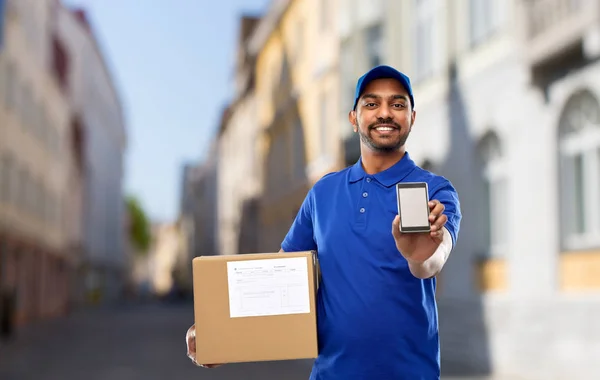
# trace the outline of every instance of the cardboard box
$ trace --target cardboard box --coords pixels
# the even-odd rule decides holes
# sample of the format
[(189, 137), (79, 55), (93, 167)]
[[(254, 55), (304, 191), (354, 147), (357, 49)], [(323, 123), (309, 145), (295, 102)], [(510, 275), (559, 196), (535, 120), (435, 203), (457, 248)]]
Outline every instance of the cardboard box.
[(316, 322), (316, 293), (318, 282), (318, 266), (315, 252), (298, 252), (294, 253), (273, 253), (218, 256), (202, 256), (193, 259), (194, 305), (196, 332), (196, 358), (200, 364), (217, 364), (316, 358), (318, 354)]

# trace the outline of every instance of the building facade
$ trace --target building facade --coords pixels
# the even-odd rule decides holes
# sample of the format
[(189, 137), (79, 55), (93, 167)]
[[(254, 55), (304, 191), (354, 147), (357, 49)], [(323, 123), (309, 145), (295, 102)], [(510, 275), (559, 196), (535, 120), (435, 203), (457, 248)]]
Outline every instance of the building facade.
[(258, 216), (257, 199), (261, 190), (260, 172), (261, 166), (258, 159), (256, 143), (259, 139), (259, 130), (257, 122), (257, 105), (254, 87), (255, 79), (255, 57), (248, 52), (248, 39), (261, 19), (244, 15), (240, 20), (235, 73), (235, 95), (223, 116), (222, 127), (218, 132), (219, 156), (217, 162), (219, 174), (218, 194), (218, 210), (219, 250), (221, 254), (232, 254), (256, 252), (258, 248)]
[(421, 1), (385, 2), (382, 61), (406, 71), (414, 83), (417, 119), (406, 148), (418, 163), (451, 180), (459, 192), (464, 216), (459, 241), (438, 282), (443, 370), (447, 373), (491, 373), (529, 379), (594, 378), (600, 375), (593, 358), (599, 357), (597, 320), (600, 316), (600, 220), (594, 210), (598, 209), (600, 146), (600, 11), (597, 2), (494, 0)]
[(218, 170), (219, 144), (215, 140), (210, 147), (205, 159), (200, 165), (194, 182), (196, 204), (197, 208), (194, 226), (196, 232), (194, 248), (194, 257), (202, 255), (217, 255), (221, 254), (219, 248), (218, 209), (218, 188), (219, 178), (221, 174)]
[(313, 0), (299, 1), (274, 1), (270, 8), (257, 27), (249, 42), (249, 49), (256, 57), (256, 89), (257, 115), (261, 135), (258, 144), (259, 156), (263, 166), (263, 182), (260, 206), (260, 230), (259, 250), (265, 252), (277, 251), (294, 218), (310, 186), (325, 174), (340, 168), (341, 145), (339, 141), (339, 124), (337, 119), (339, 103), (338, 74), (339, 45), (335, 14), (337, 5), (335, 0)]
[(82, 112), (81, 102), (82, 88), (77, 81), (81, 78), (80, 52), (67, 45), (70, 40), (78, 40), (85, 38), (83, 34), (87, 33), (80, 22), (71, 11), (55, 3), (52, 10), (55, 17), (53, 38), (55, 47), (60, 53), (53, 65), (61, 84), (61, 90), (70, 106), (68, 134), (66, 143), (70, 150), (68, 178), (69, 200), (66, 205), (66, 224), (68, 248), (72, 255), (74, 272), (71, 278), (71, 301), (73, 305), (81, 305), (84, 294), (81, 285), (82, 281), (80, 270), (84, 257), (84, 225), (86, 166), (85, 161), (85, 141), (87, 129), (81, 116)]
[(217, 196), (219, 179), (218, 170), (218, 141), (214, 140), (211, 145), (204, 161), (200, 163), (188, 163), (184, 165), (182, 176), (179, 219), (180, 229), (183, 241), (183, 249), (187, 252), (186, 258), (189, 272), (183, 276), (191, 276), (191, 263), (194, 257), (220, 254), (218, 222), (218, 207), (219, 200)]
[(120, 297), (128, 275), (127, 270), (129, 263), (126, 246), (124, 197), (123, 193), (124, 157), (127, 141), (123, 106), (113, 78), (84, 11), (63, 9), (59, 25), (61, 37), (73, 58), (68, 80), (70, 99), (73, 105), (73, 124), (83, 126), (82, 142), (82, 165), (86, 173), (81, 187), (83, 202), (83, 238), (81, 268), (81, 277), (83, 282), (79, 288), (83, 289), (85, 297), (95, 302), (103, 300), (110, 301)]
[[(369, 2), (362, 0), (338, 0), (338, 21), (337, 25), (339, 37), (339, 46), (340, 56), (338, 68), (340, 78), (339, 83), (340, 98), (339, 105), (338, 120), (343, 147), (341, 160), (344, 166), (351, 166), (360, 158), (360, 139), (358, 134), (354, 133), (351, 125), (348, 120), (348, 115), (352, 108), (354, 101), (354, 97), (357, 79), (371, 68), (384, 63), (390, 48), (384, 45), (384, 37), (387, 33), (385, 19), (388, 8), (387, 0), (374, 0)], [(399, 4), (388, 4), (394, 6)]]
[(184, 253), (183, 258), (184, 263), (180, 264), (180, 276), (184, 285), (185, 290), (189, 292), (193, 292), (192, 275), (192, 262), (193, 258), (202, 254), (199, 250), (200, 246), (198, 239), (201, 235), (201, 199), (199, 198), (201, 182), (202, 167), (191, 163), (185, 163), (182, 172), (179, 220), (179, 224), (182, 237), (182, 244)]
[(60, 42), (53, 37), (54, 23), (53, 1), (5, 1), (0, 62), (0, 286), (3, 300), (13, 298), (18, 323), (25, 323), (36, 319), (62, 314), (67, 310), (69, 299), (69, 278), (72, 267), (67, 216), (70, 174), (72, 152), (70, 142), (70, 108), (61, 88), (60, 70), (65, 58), (62, 54)]
[(153, 295), (161, 297), (178, 294), (180, 290), (180, 278), (176, 276), (181, 256), (182, 256), (183, 241), (181, 232), (178, 223), (159, 223), (152, 226), (153, 243), (148, 253), (149, 269), (149, 278)]

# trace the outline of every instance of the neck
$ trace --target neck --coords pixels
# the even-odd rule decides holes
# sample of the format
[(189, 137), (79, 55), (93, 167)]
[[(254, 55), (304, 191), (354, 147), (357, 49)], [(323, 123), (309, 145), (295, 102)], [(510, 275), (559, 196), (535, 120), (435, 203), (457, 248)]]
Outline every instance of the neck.
[(390, 152), (377, 152), (361, 145), (361, 159), (363, 168), (367, 174), (376, 174), (386, 170), (394, 165), (404, 157), (405, 153), (405, 148), (403, 145), (399, 150)]

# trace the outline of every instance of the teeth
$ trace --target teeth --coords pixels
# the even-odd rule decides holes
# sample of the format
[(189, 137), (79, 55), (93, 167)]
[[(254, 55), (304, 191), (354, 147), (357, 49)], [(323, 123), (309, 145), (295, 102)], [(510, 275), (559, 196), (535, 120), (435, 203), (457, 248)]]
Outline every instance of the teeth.
[(375, 129), (378, 129), (376, 130), (383, 131), (391, 131), (394, 129), (390, 127), (379, 127)]

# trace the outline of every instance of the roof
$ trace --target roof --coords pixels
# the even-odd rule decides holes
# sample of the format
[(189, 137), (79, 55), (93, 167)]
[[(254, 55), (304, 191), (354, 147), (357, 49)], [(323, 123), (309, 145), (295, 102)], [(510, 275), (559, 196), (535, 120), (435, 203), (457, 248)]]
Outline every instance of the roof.
[(273, 31), (275, 30), (285, 12), (291, 4), (293, 0), (273, 0), (270, 5), (267, 13), (261, 20), (248, 40), (248, 48), (250, 53), (254, 55), (258, 54), (265, 44)]

